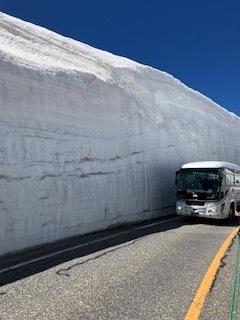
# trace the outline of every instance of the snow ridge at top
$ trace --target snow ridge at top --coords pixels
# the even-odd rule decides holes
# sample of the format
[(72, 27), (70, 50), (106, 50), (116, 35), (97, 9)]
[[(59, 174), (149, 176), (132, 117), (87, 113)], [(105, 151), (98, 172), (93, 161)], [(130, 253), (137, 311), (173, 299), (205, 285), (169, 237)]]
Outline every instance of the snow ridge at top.
[(64, 70), (68, 72), (80, 71), (81, 72), (91, 73), (103, 80), (108, 80), (111, 76), (111, 67), (129, 68), (135, 70), (144, 66), (127, 58), (117, 56), (105, 51), (99, 50), (75, 40), (60, 35), (47, 29), (19, 19), (0, 12), (0, 36), (1, 42), (0, 55), (6, 60), (14, 61), (14, 63), (23, 65), (34, 68), (47, 69), (48, 72), (60, 70)]
[[(180, 81), (167, 73), (139, 63), (124, 57), (118, 56), (102, 50), (94, 48), (88, 45), (56, 33), (47, 29), (0, 12), (0, 59), (10, 62), (17, 65), (21, 65), (29, 68), (39, 70), (43, 73), (54, 74), (57, 72), (62, 71), (66, 74), (78, 76), (79, 73), (85, 73), (93, 75), (99, 79), (120, 85), (124, 85), (119, 78), (116, 72), (117, 69), (127, 69), (130, 73), (132, 71), (144, 76), (146, 80), (151, 80), (157, 83), (167, 83), (174, 88), (180, 88), (189, 95), (193, 95), (198, 99), (206, 102), (213, 107), (233, 118), (240, 121), (239, 117), (233, 113), (228, 111), (213, 101), (202, 94), (188, 87)], [(134, 78), (129, 81), (137, 81)]]

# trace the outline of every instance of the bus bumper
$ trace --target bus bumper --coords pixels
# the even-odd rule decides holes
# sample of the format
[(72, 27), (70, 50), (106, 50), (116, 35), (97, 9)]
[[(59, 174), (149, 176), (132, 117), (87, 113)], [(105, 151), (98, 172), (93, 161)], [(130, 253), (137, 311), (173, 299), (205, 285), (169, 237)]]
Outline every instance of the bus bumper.
[(222, 213), (220, 210), (220, 207), (214, 203), (206, 203), (202, 206), (196, 205), (188, 205), (184, 202), (177, 201), (176, 206), (176, 212), (178, 215), (185, 216), (189, 216), (202, 217), (216, 219), (224, 219), (228, 217)]

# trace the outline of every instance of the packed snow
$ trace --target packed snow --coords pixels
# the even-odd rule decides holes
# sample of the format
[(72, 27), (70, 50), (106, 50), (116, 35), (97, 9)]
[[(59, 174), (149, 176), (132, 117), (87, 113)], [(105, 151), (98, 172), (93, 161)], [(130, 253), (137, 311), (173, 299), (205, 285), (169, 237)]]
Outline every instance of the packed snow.
[(203, 160), (228, 161), (240, 165), (240, 119), (201, 94), (189, 88), (169, 74), (124, 58), (116, 56), (7, 15), (0, 12), (0, 218), (0, 255), (33, 246), (80, 234), (99, 230), (124, 223), (142, 220), (174, 212), (173, 207), (175, 203), (175, 171), (184, 163)]

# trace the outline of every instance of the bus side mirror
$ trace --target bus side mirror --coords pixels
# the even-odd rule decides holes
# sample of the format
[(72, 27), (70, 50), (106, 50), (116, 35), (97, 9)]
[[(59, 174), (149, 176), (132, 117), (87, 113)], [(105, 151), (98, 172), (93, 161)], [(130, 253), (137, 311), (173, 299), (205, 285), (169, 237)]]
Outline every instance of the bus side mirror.
[(222, 174), (219, 175), (218, 186), (222, 186), (223, 176)]
[(220, 173), (217, 185), (220, 187), (221, 186), (222, 186), (223, 179), (223, 175), (221, 174)]
[(181, 171), (177, 171), (175, 177), (175, 185), (177, 185), (178, 177), (178, 176), (180, 172)]

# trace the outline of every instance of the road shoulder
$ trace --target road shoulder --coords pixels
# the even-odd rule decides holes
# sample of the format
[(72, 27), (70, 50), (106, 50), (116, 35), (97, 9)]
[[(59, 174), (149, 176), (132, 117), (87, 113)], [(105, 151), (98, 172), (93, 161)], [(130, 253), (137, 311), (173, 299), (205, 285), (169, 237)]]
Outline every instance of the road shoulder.
[(203, 308), (200, 318), (200, 320), (225, 320), (229, 318), (230, 307), (235, 274), (235, 269), (237, 249), (237, 240), (236, 237), (231, 247), (226, 254), (219, 269), (218, 273), (212, 288), (208, 295)]

